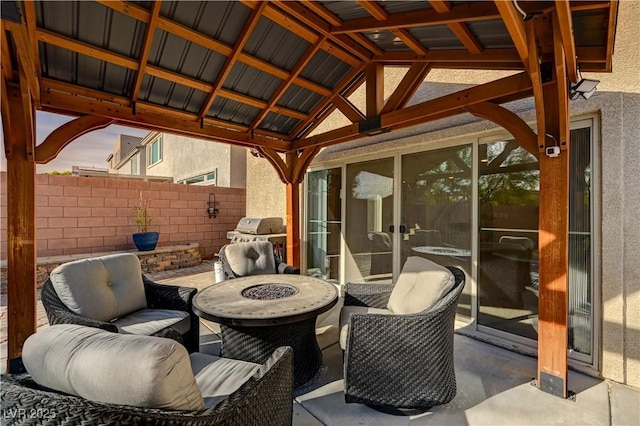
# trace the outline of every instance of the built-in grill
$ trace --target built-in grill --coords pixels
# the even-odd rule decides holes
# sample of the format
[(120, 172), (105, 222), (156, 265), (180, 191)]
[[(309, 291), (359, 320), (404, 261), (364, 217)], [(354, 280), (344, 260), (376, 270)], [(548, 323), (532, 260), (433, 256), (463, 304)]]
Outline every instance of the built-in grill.
[(276, 217), (271, 217), (255, 218), (244, 217), (238, 223), (234, 231), (227, 231), (227, 237), (231, 243), (258, 241), (270, 241), (274, 246), (274, 252), (282, 261), (286, 262), (286, 230), (282, 218)]

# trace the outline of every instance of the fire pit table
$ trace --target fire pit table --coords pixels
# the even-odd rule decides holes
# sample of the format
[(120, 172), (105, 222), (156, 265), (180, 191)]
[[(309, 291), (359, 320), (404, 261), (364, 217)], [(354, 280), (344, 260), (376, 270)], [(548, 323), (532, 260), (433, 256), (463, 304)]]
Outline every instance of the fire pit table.
[(338, 292), (335, 286), (325, 281), (310, 277), (298, 275), (271, 274), (250, 276), (232, 279), (210, 286), (197, 293), (193, 300), (193, 310), (199, 317), (221, 324), (222, 356), (261, 364), (265, 362), (276, 347), (283, 346), (292, 346), (294, 353), (294, 386), (299, 386), (311, 379), (319, 369), (322, 363), (322, 354), (316, 339), (315, 326), (317, 316), (333, 307), (338, 301)]

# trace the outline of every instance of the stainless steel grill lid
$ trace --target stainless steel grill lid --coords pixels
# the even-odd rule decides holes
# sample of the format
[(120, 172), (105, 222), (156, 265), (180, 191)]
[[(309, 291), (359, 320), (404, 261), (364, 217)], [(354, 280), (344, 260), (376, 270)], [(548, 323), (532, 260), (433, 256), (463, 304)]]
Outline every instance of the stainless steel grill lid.
[(239, 222), (235, 230), (235, 231), (243, 233), (257, 235), (274, 234), (282, 232), (283, 224), (282, 218), (278, 217), (274, 217), (254, 218), (244, 217)]

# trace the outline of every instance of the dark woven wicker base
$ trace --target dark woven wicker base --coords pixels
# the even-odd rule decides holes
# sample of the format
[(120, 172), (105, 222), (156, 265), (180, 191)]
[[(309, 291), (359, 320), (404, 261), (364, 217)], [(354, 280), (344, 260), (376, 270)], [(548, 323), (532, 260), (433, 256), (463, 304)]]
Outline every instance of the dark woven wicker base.
[(222, 349), (222, 356), (261, 364), (268, 358), (275, 348), (282, 346), (291, 346), (294, 353), (294, 386), (299, 387), (314, 377), (322, 363), (322, 354), (317, 342), (315, 331), (316, 318), (311, 318), (297, 323), (257, 327), (241, 327), (221, 325)]

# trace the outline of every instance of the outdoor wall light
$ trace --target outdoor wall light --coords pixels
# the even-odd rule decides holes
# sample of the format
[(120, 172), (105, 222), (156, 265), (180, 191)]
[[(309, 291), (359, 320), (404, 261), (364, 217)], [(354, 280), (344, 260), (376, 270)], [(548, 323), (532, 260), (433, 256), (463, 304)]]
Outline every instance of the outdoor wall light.
[(596, 80), (582, 78), (576, 85), (572, 83), (569, 92), (569, 96), (571, 100), (576, 100), (580, 98), (589, 99), (596, 91), (597, 86), (600, 81)]
[(210, 192), (209, 196), (208, 207), (207, 211), (208, 211), (209, 218), (216, 218), (216, 217), (220, 210), (215, 207), (215, 194)]

